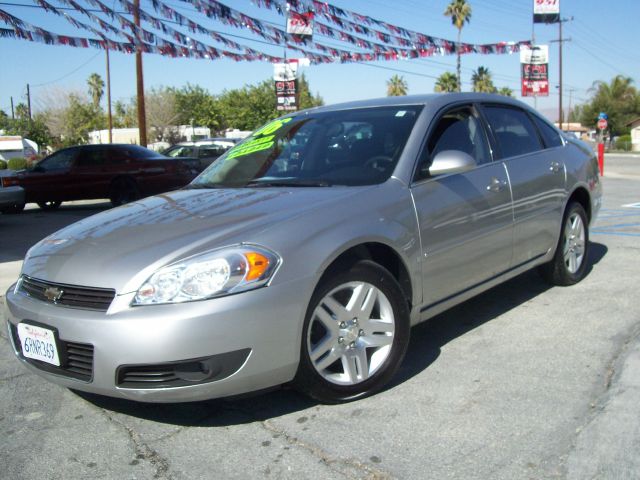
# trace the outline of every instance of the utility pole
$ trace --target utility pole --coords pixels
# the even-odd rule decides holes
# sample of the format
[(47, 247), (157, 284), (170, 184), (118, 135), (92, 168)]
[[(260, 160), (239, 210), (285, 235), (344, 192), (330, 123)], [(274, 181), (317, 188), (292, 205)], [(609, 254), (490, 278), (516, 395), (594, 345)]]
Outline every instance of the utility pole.
[(11, 112), (12, 120), (15, 120), (14, 105), (13, 97), (12, 96), (10, 97), (11, 103)]
[(108, 142), (112, 144), (112, 118), (111, 99), (110, 76), (110, 70), (109, 47), (108, 43), (105, 39), (106, 51), (106, 69), (107, 91), (107, 102), (108, 124)]
[(559, 24), (559, 122), (560, 130), (562, 130), (563, 118), (563, 104), (562, 99), (563, 95), (563, 79), (562, 56), (563, 49), (562, 46), (563, 42), (562, 33), (562, 29), (563, 19), (560, 19)]
[(30, 121), (32, 117), (31, 110), (31, 106), (30, 87), (28, 83), (27, 85), (27, 100), (28, 114)]
[(142, 51), (140, 47), (141, 40), (139, 35), (140, 23), (140, 0), (134, 0), (134, 22), (137, 28), (136, 31), (136, 66), (137, 88), (137, 104), (138, 122), (140, 142), (140, 146), (147, 147), (146, 121), (146, 116), (144, 94), (143, 66), (142, 61)]
[(558, 20), (559, 30), (559, 40), (551, 40), (550, 43), (558, 42), (559, 46), (559, 86), (558, 84), (559, 94), (558, 119), (559, 128), (562, 130), (563, 122), (564, 118), (563, 113), (563, 59), (562, 55), (563, 49), (563, 42), (571, 41), (571, 38), (563, 39), (562, 32), (562, 24), (569, 21), (573, 20), (573, 16), (569, 18), (561, 18)]

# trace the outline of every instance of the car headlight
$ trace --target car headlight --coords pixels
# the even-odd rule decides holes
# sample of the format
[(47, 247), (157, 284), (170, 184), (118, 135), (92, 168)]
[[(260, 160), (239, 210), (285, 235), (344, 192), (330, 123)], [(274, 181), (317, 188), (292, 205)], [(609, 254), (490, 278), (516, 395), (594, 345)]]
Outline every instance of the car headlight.
[(175, 303), (206, 299), (253, 289), (266, 285), (274, 274), (280, 262), (280, 258), (273, 252), (263, 247), (248, 245), (243, 245), (211, 251), (191, 257), (159, 269), (139, 288), (131, 305), (143, 305)]

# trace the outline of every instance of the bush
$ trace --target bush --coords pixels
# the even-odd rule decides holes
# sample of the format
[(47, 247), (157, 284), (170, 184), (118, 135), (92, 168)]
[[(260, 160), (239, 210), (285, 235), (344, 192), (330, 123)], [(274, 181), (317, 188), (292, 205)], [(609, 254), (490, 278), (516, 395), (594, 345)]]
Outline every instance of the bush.
[(627, 135), (623, 135), (617, 138), (616, 142), (615, 143), (615, 148), (618, 150), (626, 151), (630, 151), (631, 149), (631, 136), (632, 135), (628, 134)]
[(19, 157), (15, 157), (8, 160), (7, 164), (7, 168), (13, 170), (22, 170), (27, 168), (27, 160), (24, 158)]
[(7, 168), (7, 162), (4, 160), (0, 159), (0, 170), (3, 170)]

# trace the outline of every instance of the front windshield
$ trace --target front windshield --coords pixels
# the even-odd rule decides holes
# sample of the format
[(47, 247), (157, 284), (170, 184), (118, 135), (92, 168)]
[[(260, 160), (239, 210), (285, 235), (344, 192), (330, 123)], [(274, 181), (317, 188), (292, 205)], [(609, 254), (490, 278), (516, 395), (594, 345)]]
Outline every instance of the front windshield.
[(310, 112), (275, 120), (256, 131), (244, 141), (228, 151), (192, 182), (191, 188), (261, 186), (289, 186), (370, 185), (384, 182), (390, 177), (400, 156), (422, 106), (395, 106), (324, 112)]

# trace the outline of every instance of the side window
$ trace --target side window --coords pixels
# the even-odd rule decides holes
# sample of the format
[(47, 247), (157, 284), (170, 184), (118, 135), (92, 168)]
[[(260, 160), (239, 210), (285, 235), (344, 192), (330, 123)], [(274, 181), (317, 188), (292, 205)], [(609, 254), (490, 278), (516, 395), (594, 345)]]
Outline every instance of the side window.
[(38, 163), (39, 168), (45, 171), (49, 171), (65, 169), (70, 168), (76, 155), (76, 149), (71, 149), (69, 150), (63, 150), (56, 153), (52, 155)]
[(496, 106), (487, 106), (484, 110), (492, 130), (498, 143), (504, 158), (522, 155), (540, 150), (543, 148), (536, 129), (526, 113), (522, 110), (516, 108)]
[(219, 145), (209, 145), (205, 146), (200, 146), (198, 153), (198, 158), (202, 158), (215, 157), (222, 155), (228, 148), (223, 147)]
[(76, 163), (76, 167), (81, 167), (87, 168), (99, 166), (104, 165), (106, 156), (106, 153), (104, 149), (88, 149), (81, 152)]
[(562, 140), (558, 131), (546, 122), (535, 115), (532, 115), (533, 120), (537, 127), (544, 141), (547, 148), (552, 148), (562, 146), (563, 144)]
[(445, 113), (438, 121), (430, 136), (422, 156), (417, 181), (428, 177), (428, 169), (436, 155), (442, 151), (451, 150), (461, 151), (473, 157), (478, 165), (490, 162), (491, 156), (484, 130), (470, 106)]

